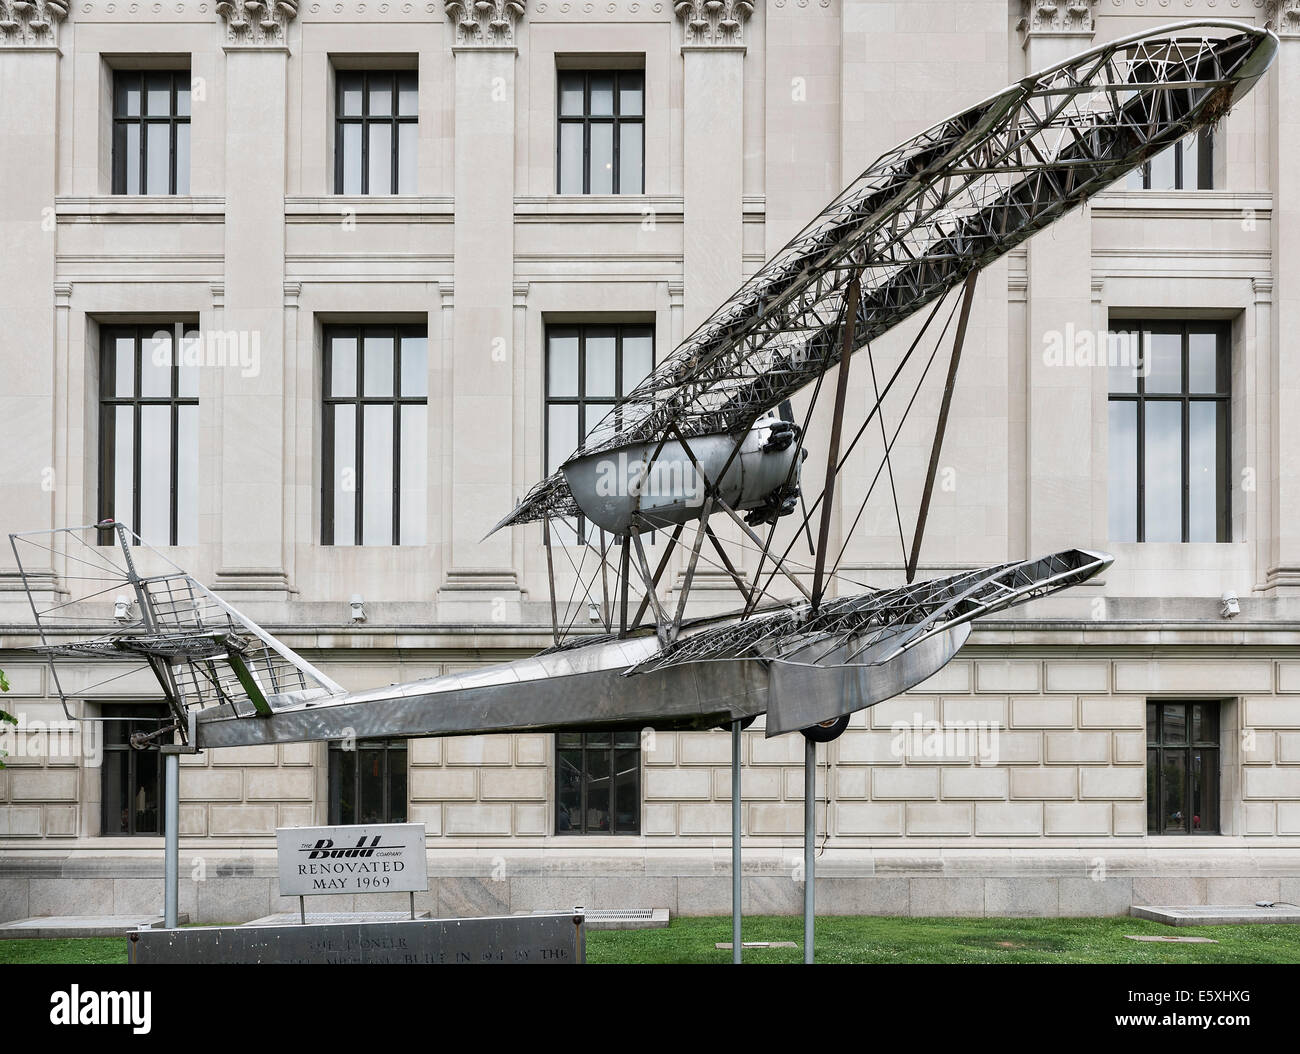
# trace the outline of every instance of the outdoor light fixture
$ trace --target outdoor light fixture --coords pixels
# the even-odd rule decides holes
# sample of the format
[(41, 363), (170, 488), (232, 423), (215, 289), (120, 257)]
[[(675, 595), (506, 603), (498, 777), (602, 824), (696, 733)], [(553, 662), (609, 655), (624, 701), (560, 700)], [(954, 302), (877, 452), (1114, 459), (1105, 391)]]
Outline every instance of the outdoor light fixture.
[(601, 614), (597, 605), (595, 602), (589, 602), (588, 609), (588, 617), (590, 622), (594, 624), (601, 622), (602, 620)]
[(131, 600), (125, 595), (119, 595), (115, 598), (113, 618), (116, 622), (124, 624), (132, 621), (132, 614), (131, 610), (132, 604)]
[(1225, 592), (1221, 599), (1221, 617), (1226, 619), (1234, 617), (1240, 613), (1240, 606), (1238, 598), (1236, 594), (1231, 592)]
[(364, 608), (364, 603), (362, 595), (358, 594), (353, 594), (349, 601), (351, 621), (355, 623), (365, 622), (368, 618)]

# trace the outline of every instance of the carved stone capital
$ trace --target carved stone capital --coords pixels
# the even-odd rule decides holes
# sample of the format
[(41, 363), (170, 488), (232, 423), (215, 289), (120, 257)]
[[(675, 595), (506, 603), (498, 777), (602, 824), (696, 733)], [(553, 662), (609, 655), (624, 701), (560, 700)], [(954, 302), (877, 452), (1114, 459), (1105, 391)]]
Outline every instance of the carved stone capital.
[(214, 7), (225, 25), (227, 45), (270, 45), (283, 47), (287, 42), (287, 26), (296, 18), (300, 0), (219, 0)]
[(515, 28), (525, 13), (525, 0), (444, 0), (444, 10), (455, 26), (457, 46), (513, 47)]
[(71, 0), (0, 0), (0, 47), (57, 47), (58, 25), (67, 17)]
[(686, 44), (690, 46), (710, 46), (741, 45), (743, 41), (743, 27), (753, 13), (754, 5), (750, 0), (678, 0), (674, 5), (674, 11), (683, 24)]
[(1099, 0), (1022, 0), (1023, 16), (1017, 26), (1027, 34), (1069, 33), (1076, 34), (1092, 34), (1095, 30), (1095, 13)]
[(1266, 26), (1281, 37), (1300, 38), (1300, 0), (1270, 0), (1266, 5)]

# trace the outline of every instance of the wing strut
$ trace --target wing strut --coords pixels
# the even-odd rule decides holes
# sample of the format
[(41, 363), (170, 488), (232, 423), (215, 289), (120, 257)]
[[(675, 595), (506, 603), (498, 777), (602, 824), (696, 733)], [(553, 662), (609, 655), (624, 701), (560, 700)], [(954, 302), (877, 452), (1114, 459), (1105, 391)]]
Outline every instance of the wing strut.
[(834, 488), (838, 465), (842, 426), (860, 295), (860, 272), (853, 274), (847, 290), (844, 326), (830, 441), (827, 454), (826, 477), (811, 599), (811, 607), (813, 614), (819, 609), (823, 595), (825, 563), (833, 504)]
[(906, 570), (906, 582), (910, 584), (914, 580), (935, 479), (962, 350), (977, 278), (979, 270), (972, 270), (966, 278), (961, 309), (937, 424), (912, 547)]

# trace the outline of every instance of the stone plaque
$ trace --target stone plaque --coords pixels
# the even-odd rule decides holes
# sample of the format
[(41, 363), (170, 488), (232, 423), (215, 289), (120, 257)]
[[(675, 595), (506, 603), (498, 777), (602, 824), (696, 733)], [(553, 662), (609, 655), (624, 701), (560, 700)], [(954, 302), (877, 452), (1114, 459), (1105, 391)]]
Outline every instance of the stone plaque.
[(227, 963), (362, 964), (573, 964), (585, 962), (585, 928), (582, 914), (553, 914), (346, 924), (242, 927), (211, 927), (141, 930), (128, 934), (128, 956), (130, 963), (151, 964)]
[(276, 832), (280, 896), (427, 891), (428, 887), (425, 826), (418, 823), (324, 827), (278, 828)]

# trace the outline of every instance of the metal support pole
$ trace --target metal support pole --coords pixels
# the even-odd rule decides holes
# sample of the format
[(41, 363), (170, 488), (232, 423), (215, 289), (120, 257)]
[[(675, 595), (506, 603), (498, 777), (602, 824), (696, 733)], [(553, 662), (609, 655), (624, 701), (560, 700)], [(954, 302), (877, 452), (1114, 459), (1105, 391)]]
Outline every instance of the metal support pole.
[(179, 841), (179, 754), (168, 750), (164, 755), (165, 777), (164, 802), (165, 858), (165, 889), (164, 926), (169, 929), (178, 927)]
[(816, 743), (811, 739), (805, 737), (804, 794), (805, 798), (804, 867), (804, 963), (809, 964), (814, 962), (815, 883), (814, 878), (815, 865), (814, 852), (815, 843), (816, 773)]
[(742, 963), (742, 875), (741, 768), (742, 722), (738, 719), (732, 721), (732, 789), (732, 960), (735, 965)]

